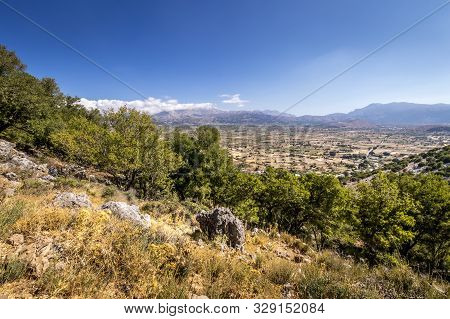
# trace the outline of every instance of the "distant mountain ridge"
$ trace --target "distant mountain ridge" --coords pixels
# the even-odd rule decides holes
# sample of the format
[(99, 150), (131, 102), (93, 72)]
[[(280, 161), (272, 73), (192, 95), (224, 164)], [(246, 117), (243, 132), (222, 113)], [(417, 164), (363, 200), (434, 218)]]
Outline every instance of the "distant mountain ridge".
[(369, 127), (374, 125), (389, 126), (435, 125), (450, 125), (450, 104), (419, 104), (400, 102), (386, 104), (374, 103), (363, 108), (357, 109), (348, 113), (337, 113), (321, 116), (316, 116), (308, 115), (300, 116), (274, 111), (226, 111), (215, 108), (169, 111), (158, 113), (153, 116), (156, 122), (164, 124), (189, 124), (193, 125), (206, 124), (252, 124), (256, 125), (269, 124), (291, 124), (312, 125)]

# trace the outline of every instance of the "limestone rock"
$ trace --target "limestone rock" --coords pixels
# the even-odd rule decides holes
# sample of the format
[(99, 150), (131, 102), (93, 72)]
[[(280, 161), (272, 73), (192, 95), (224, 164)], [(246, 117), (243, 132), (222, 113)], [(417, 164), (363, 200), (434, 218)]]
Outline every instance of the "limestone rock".
[(0, 159), (3, 160), (8, 159), (8, 158), (13, 150), (14, 150), (15, 144), (2, 140), (0, 140)]
[(109, 210), (114, 214), (120, 218), (128, 220), (146, 228), (150, 227), (150, 217), (148, 214), (142, 215), (139, 209), (136, 205), (129, 205), (124, 202), (119, 202), (109, 201), (111, 202), (104, 203), (100, 209)]
[(32, 161), (25, 157), (26, 156), (22, 153), (17, 154), (19, 155), (14, 156), (10, 159), (10, 163), (11, 163), (16, 166), (22, 170), (26, 170), (30, 171), (35, 170), (38, 168), (38, 165)]
[(52, 182), (56, 180), (57, 179), (53, 176), (49, 174), (50, 175), (47, 175), (40, 177), (40, 179), (48, 182)]
[(199, 222), (201, 230), (207, 234), (210, 239), (211, 239), (218, 235), (226, 235), (228, 239), (228, 244), (232, 247), (241, 249), (245, 242), (245, 231), (243, 223), (228, 209), (219, 207), (210, 212), (202, 211), (196, 215), (196, 220)]
[(12, 172), (8, 172), (3, 175), (10, 181), (17, 181), (18, 178), (17, 174), (16, 174)]
[(41, 175), (47, 173), (47, 165), (45, 164), (39, 165), (29, 158), (26, 154), (15, 149), (15, 144), (0, 140), (0, 161), (4, 170), (6, 168), (24, 172), (35, 175)]
[(48, 174), (53, 177), (55, 178), (58, 177), (59, 173), (57, 167), (53, 166), (49, 166), (51, 167), (48, 167)]
[(77, 194), (69, 192), (65, 192), (57, 195), (53, 201), (54, 205), (65, 208), (80, 208), (85, 207), (89, 208), (93, 207), (91, 202), (86, 194)]

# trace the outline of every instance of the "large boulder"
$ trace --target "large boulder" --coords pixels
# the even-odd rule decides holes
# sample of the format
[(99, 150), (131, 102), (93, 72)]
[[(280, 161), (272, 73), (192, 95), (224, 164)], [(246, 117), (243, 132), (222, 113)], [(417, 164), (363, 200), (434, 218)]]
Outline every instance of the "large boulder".
[(77, 194), (69, 192), (59, 193), (54, 199), (53, 202), (56, 206), (64, 208), (82, 208), (84, 207), (89, 208), (93, 207), (91, 202), (86, 194)]
[(150, 225), (150, 216), (147, 214), (141, 215), (139, 208), (135, 205), (129, 205), (124, 202), (119, 202), (109, 201), (111, 202), (104, 203), (100, 209), (109, 210), (114, 214), (120, 218), (133, 222), (147, 229)]
[(245, 242), (245, 229), (243, 223), (227, 208), (218, 207), (213, 209), (211, 212), (202, 211), (196, 215), (196, 220), (199, 222), (201, 230), (207, 234), (210, 239), (212, 239), (218, 235), (226, 235), (228, 239), (228, 244), (234, 248), (242, 248)]
[(41, 175), (47, 173), (47, 165), (43, 164), (39, 165), (29, 158), (26, 154), (15, 149), (15, 144), (2, 140), (0, 140), (0, 163), (2, 163), (3, 170), (7, 169), (25, 172), (35, 175)]

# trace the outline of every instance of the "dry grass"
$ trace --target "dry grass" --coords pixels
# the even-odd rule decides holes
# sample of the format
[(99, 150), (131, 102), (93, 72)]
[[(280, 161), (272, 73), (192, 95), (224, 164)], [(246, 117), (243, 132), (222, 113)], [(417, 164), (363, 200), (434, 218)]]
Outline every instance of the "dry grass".
[[(55, 191), (49, 191), (43, 194), (25, 193), (5, 200), (0, 207), (0, 295), (28, 298), (189, 298), (194, 295), (205, 295), (211, 298), (283, 298), (287, 286), (291, 287), (289, 296), (300, 298), (353, 298), (357, 297), (390, 298), (448, 297), (448, 285), (435, 282), (433, 287), (430, 280), (418, 276), (407, 267), (369, 269), (330, 252), (315, 253), (301, 241), (289, 235), (274, 236), (266, 233), (248, 234), (245, 253), (222, 247), (218, 242), (203, 241), (202, 245), (188, 235), (192, 230), (190, 209), (175, 203), (159, 202), (146, 206), (153, 217), (150, 229), (144, 230), (103, 211), (84, 209), (73, 211), (54, 207), (50, 204)], [(32, 245), (43, 238), (50, 238), (58, 248), (45, 271), (39, 274), (31, 261), (12, 252), (18, 248), (5, 241), (13, 232), (24, 235), (26, 245)], [(276, 253), (281, 249), (296, 254), (301, 254), (307, 249), (311, 262), (296, 263), (280, 257)], [(103, 187), (94, 184), (91, 190), (91, 200), (97, 205), (102, 202)], [(77, 185), (76, 191), (86, 190), (87, 185)], [(126, 196), (118, 191), (112, 197)], [(164, 213), (155, 210), (164, 206)]]
[[(330, 251), (324, 251), (316, 256), (315, 260), (308, 264), (303, 265), (301, 269), (301, 273), (295, 283), (296, 293), (299, 298), (448, 298), (449, 293), (448, 288), (448, 284), (442, 282), (434, 286), (430, 284), (429, 278), (422, 277), (414, 273), (410, 268), (405, 265), (397, 266), (393, 268), (379, 267), (370, 269), (366, 265), (360, 264), (356, 264), (352, 261), (343, 258)], [(447, 288), (436, 288), (442, 286)]]
[(296, 265), (286, 260), (282, 259), (275, 259), (269, 263), (266, 267), (267, 276), (272, 283), (279, 285), (284, 285), (288, 283), (293, 279), (295, 274), (298, 269)]

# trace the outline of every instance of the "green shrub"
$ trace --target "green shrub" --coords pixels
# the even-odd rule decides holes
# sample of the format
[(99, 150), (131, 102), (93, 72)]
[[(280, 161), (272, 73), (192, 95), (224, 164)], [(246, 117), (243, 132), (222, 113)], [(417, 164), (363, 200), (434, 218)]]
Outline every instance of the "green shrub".
[(312, 262), (301, 267), (301, 273), (294, 285), (298, 298), (329, 298), (333, 299), (338, 298), (444, 298), (448, 297), (448, 293), (437, 287), (433, 281), (428, 278), (422, 277), (414, 273), (407, 265), (403, 264), (394, 267), (378, 266), (374, 268), (370, 268), (364, 264), (354, 263), (353, 261), (345, 259), (328, 250), (321, 254)]
[(21, 201), (17, 201), (15, 202), (5, 202), (0, 205), (0, 238), (5, 237), (10, 231), (12, 225), (23, 215), (25, 207), (25, 203)]
[(116, 191), (115, 187), (111, 186), (108, 186), (104, 188), (101, 195), (104, 198), (109, 198), (113, 197), (116, 193)]
[(401, 298), (405, 299), (418, 298), (449, 298), (448, 292), (441, 291), (431, 283), (430, 285), (430, 278), (425, 277), (414, 273), (412, 269), (403, 264), (395, 267), (388, 267), (380, 266), (373, 270), (373, 281), (378, 283), (378, 287), (383, 298), (391, 298), (396, 299)]
[(262, 268), (264, 260), (264, 258), (262, 254), (257, 254), (255, 257), (255, 262), (254, 260), (255, 266), (255, 268), (260, 269)]
[(83, 186), (84, 182), (80, 180), (70, 177), (59, 177), (54, 181), (55, 188), (62, 189), (68, 189), (77, 188)]
[(306, 254), (308, 252), (309, 248), (309, 246), (301, 240), (299, 239), (295, 239), (289, 244), (289, 248), (290, 247), (297, 250), (302, 254)]
[(28, 179), (24, 179), (22, 187), (20, 189), (20, 190), (23, 194), (32, 195), (40, 195), (44, 194), (49, 191), (52, 187), (50, 183), (38, 179), (32, 178)]
[(26, 273), (28, 268), (28, 264), (24, 261), (16, 259), (11, 259), (13, 260), (7, 260), (1, 264), (0, 265), (0, 284), (4, 284), (4, 283), (13, 281), (21, 278), (25, 276)]
[(296, 268), (292, 263), (286, 260), (282, 259), (278, 259), (271, 262), (267, 265), (267, 275), (269, 280), (273, 283), (279, 285), (283, 285), (288, 283), (293, 278)]

